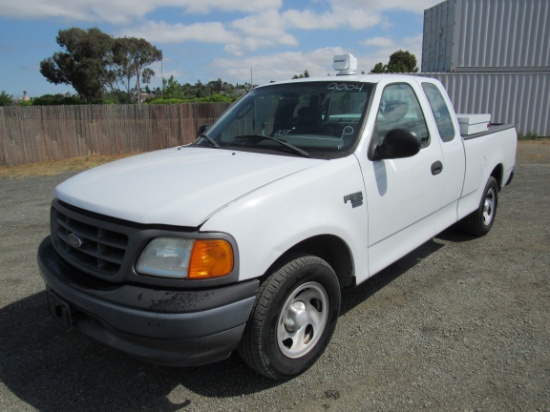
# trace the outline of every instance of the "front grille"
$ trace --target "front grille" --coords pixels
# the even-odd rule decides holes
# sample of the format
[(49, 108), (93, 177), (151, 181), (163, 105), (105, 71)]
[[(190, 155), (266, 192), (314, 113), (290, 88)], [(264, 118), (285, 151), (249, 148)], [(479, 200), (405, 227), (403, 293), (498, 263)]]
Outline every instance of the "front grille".
[(98, 275), (110, 277), (118, 274), (124, 261), (124, 255), (128, 245), (128, 235), (117, 229), (118, 225), (113, 225), (106, 221), (89, 216), (76, 210), (65, 208), (58, 203), (52, 210), (51, 222), (52, 228), (52, 239), (58, 253), (67, 261), (75, 266)]

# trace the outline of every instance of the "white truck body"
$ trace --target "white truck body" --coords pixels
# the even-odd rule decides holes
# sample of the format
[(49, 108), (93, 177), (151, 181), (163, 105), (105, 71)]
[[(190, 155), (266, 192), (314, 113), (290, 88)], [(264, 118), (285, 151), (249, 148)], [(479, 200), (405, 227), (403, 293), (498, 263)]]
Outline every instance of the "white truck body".
[[(477, 225), (479, 234), (485, 234), (493, 223), (497, 189), (488, 190), (493, 177), (500, 190), (510, 179), (514, 170), (517, 136), (513, 126), (491, 126), (487, 133), (462, 137), (457, 117), (441, 84), (433, 79), (402, 75), (351, 75), (276, 83), (258, 88), (251, 93), (259, 95), (274, 87), (325, 87), (330, 90), (350, 91), (339, 99), (349, 106), (358, 94), (370, 91), (358, 115), (339, 113), (329, 129), (341, 127), (336, 134), (326, 137), (315, 135), (321, 151), (341, 139), (333, 155), (303, 155), (268, 139), (276, 138), (299, 146), (306, 135), (299, 135), (294, 144), (292, 135), (297, 127), (275, 128), (284, 100), (281, 96), (276, 118), (253, 126), (262, 130), (259, 136), (241, 136), (259, 140), (251, 147), (224, 141), (224, 135), (232, 118), (239, 120), (247, 97), (237, 103), (202, 137), (193, 144), (127, 158), (80, 174), (59, 185), (54, 192), (57, 203), (70, 210), (134, 227), (188, 231), (193, 239), (220, 233), (230, 239), (235, 261), (232, 271), (227, 277), (201, 280), (171, 279), (142, 275), (135, 268), (140, 255), (131, 256), (131, 275), (117, 274), (114, 283), (119, 286), (143, 282), (141, 288), (191, 291), (216, 289), (254, 282), (253, 294), (244, 300), (240, 323), (231, 342), (215, 355), (193, 354), (192, 359), (172, 348), (159, 356), (153, 356), (148, 349), (163, 350), (150, 343), (147, 350), (103, 338), (82, 321), (69, 320), (86, 333), (119, 349), (157, 363), (194, 364), (227, 357), (245, 333), (247, 343), (241, 345), (241, 353), (261, 346), (245, 326), (255, 321), (257, 300), (266, 293), (262, 285), (289, 255), (311, 255), (329, 263), (342, 287), (361, 283), (464, 217)], [(245, 361), (266, 376), (277, 378), (292, 376), (308, 367), (322, 351), (332, 332), (327, 321), (303, 321), (307, 309), (296, 309), (297, 297), (291, 307), (281, 308), (279, 316), (277, 354), (244, 355)], [(116, 323), (114, 314), (102, 316), (101, 303), (90, 303), (82, 296), (75, 298), (46, 263), (56, 253), (71, 266), (71, 260), (57, 247), (39, 253), (41, 271), (52, 296), (52, 311), (64, 304), (95, 319), (116, 336), (134, 332), (155, 340), (145, 326), (130, 330)], [(419, 133), (411, 134), (420, 143), (414, 155), (380, 157), (382, 134), (412, 124), (414, 116), (423, 118)], [(312, 292), (326, 307), (334, 301), (328, 286), (319, 280), (320, 287)], [(280, 343), (297, 333), (304, 337), (303, 350), (296, 352)], [(404, 103), (412, 105), (400, 121), (395, 114)], [(302, 332), (297, 332), (289, 324), (305, 322)], [(344, 141), (353, 132), (355, 140), (346, 148)], [(431, 92), (439, 96), (439, 103), (430, 102)], [(69, 235), (82, 237), (78, 230), (71, 228)], [(272, 358), (282, 355), (280, 368)], [(79, 277), (76, 268), (66, 279)], [(265, 133), (266, 125), (274, 125), (270, 133)], [(84, 294), (93, 292), (83, 287), (78, 290)], [(110, 282), (106, 276), (99, 276), (101, 282)], [(321, 117), (328, 124), (328, 111)], [(167, 333), (163, 338), (178, 338)], [(478, 220), (487, 215), (490, 220)]]

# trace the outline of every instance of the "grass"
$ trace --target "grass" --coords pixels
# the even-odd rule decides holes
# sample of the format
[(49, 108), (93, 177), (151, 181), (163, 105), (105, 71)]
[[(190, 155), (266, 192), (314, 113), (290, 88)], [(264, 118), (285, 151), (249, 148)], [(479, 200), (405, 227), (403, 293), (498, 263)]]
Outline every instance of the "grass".
[(15, 178), (21, 178), (43, 176), (48, 176), (60, 174), (67, 172), (76, 172), (81, 171), (95, 167), (105, 163), (133, 155), (133, 154), (105, 156), (107, 155), (94, 155), (47, 162), (34, 163), (21, 165), (9, 166), (0, 166), (0, 177)]
[(536, 133), (532, 132), (529, 132), (525, 134), (522, 133), (518, 133), (518, 139), (519, 141), (536, 140), (541, 140), (549, 138), (547, 137), (541, 136)]

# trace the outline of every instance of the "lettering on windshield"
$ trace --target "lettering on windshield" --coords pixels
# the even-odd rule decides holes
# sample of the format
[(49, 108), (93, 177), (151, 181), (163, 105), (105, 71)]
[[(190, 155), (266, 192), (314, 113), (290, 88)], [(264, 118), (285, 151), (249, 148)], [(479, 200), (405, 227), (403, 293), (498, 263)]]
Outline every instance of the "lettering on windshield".
[(339, 83), (332, 83), (327, 86), (328, 91), (329, 90), (346, 91), (355, 91), (359, 92), (363, 89), (364, 85), (365, 84), (361, 84)]
[(286, 136), (294, 130), (292, 129), (279, 129), (274, 135), (274, 136), (279, 137)]

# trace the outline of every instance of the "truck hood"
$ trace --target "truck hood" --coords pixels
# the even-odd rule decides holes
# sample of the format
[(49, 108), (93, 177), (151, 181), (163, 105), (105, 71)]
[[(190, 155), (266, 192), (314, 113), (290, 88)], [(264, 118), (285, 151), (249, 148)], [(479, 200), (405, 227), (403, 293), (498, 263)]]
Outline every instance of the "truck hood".
[(142, 224), (161, 224), (194, 227), (198, 227), (217, 211), (239, 198), (265, 185), (326, 161), (305, 158), (195, 147), (181, 147), (143, 154), (113, 162), (79, 174), (60, 184), (53, 194), (62, 201), (89, 211)]

